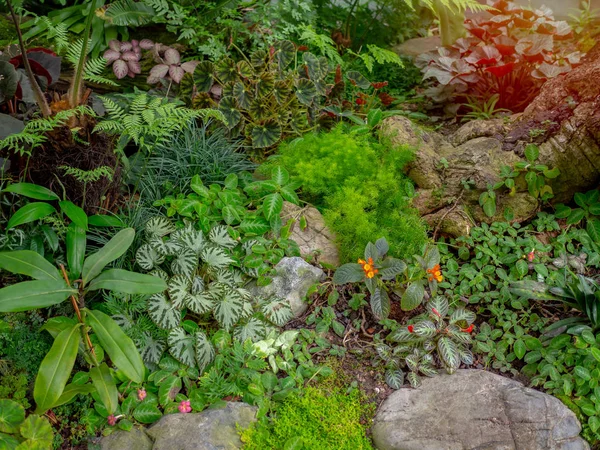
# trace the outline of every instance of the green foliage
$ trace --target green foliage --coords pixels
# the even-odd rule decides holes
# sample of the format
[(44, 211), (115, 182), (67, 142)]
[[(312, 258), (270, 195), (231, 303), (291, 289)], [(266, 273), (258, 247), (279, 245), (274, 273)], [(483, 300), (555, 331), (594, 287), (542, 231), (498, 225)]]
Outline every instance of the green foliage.
[(338, 125), (329, 133), (309, 134), (281, 146), (280, 151), (274, 162), (288, 168), (295, 179), (302, 183), (303, 191), (313, 203), (324, 208), (324, 216), (327, 223), (336, 234), (341, 252), (342, 260), (355, 260), (361, 256), (364, 248), (373, 236), (385, 237), (391, 248), (392, 253), (400, 257), (406, 257), (419, 253), (426, 240), (424, 228), (417, 213), (409, 206), (414, 191), (410, 180), (403, 175), (402, 168), (412, 157), (412, 151), (407, 148), (391, 148), (384, 144), (375, 143), (369, 136), (345, 132), (343, 125)]
[(302, 392), (293, 393), (276, 410), (276, 415), (270, 420), (265, 418), (241, 433), (244, 448), (253, 449), (282, 449), (286, 448), (307, 449), (373, 449), (361, 419), (369, 412), (360, 392), (355, 389), (349, 393), (334, 386), (318, 385), (305, 387)]
[(464, 122), (472, 120), (488, 120), (500, 117), (507, 114), (511, 114), (510, 110), (502, 108), (496, 108), (496, 105), (499, 99), (499, 94), (494, 94), (489, 99), (482, 101), (467, 97), (468, 102), (464, 105), (471, 109), (466, 115), (460, 120)]
[(0, 399), (0, 443), (2, 447), (10, 450), (18, 448), (30, 449), (39, 448), (50, 448), (53, 440), (53, 433), (52, 428), (47, 419), (35, 414), (31, 414), (26, 417), (25, 408), (12, 400)]

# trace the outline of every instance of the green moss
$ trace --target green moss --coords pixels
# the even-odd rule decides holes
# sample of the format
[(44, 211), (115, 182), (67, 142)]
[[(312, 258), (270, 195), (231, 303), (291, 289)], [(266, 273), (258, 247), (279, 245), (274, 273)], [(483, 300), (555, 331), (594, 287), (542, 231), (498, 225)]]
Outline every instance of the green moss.
[(0, 13), (0, 45), (3, 46), (8, 44), (12, 42), (16, 39), (16, 30), (12, 21), (5, 15)]
[(349, 133), (340, 125), (328, 133), (307, 135), (302, 138), (281, 146), (278, 161), (288, 168), (295, 178), (301, 182), (305, 197), (323, 210), (326, 223), (336, 233), (342, 261), (350, 261), (360, 257), (367, 243), (384, 236), (388, 241), (393, 255), (397, 257), (406, 257), (418, 253), (427, 239), (424, 226), (417, 212), (411, 205), (414, 189), (412, 183), (403, 173), (403, 168), (413, 157), (413, 150), (408, 147), (393, 147), (389, 144), (376, 142), (368, 135), (361, 136)]
[(252, 427), (242, 432), (241, 439), (245, 444), (244, 449), (254, 450), (292, 448), (300, 450), (365, 450), (373, 448), (366, 434), (366, 426), (360, 421), (373, 410), (364, 401), (362, 394), (357, 389), (348, 392), (332, 383), (328, 383), (314, 387), (308, 387), (300, 394), (293, 395), (276, 408), (274, 416), (271, 420), (264, 418)]

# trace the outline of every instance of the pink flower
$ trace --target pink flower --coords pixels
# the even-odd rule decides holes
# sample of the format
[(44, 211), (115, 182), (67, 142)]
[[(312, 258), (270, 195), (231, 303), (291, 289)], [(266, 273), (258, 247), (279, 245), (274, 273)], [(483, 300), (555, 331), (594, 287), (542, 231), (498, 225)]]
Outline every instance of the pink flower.
[(110, 426), (115, 426), (117, 421), (116, 417), (112, 414), (107, 417), (107, 421)]
[(530, 263), (531, 262), (534, 260), (535, 256), (534, 252), (535, 250), (536, 249), (532, 249), (527, 255), (527, 259)]
[(142, 389), (138, 389), (137, 394), (138, 394), (138, 398), (141, 402), (142, 401), (146, 398), (147, 394), (148, 393), (144, 390), (146, 389), (140, 388)]
[(191, 403), (189, 400), (185, 400), (181, 402), (178, 407), (179, 411), (184, 414), (192, 412)]

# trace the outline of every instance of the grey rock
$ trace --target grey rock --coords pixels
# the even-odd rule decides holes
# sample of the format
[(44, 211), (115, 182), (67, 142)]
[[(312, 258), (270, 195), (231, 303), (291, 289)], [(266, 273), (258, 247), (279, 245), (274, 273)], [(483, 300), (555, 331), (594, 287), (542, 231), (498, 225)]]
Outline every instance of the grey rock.
[[(335, 237), (334, 233), (330, 231), (326, 224), (322, 215), (316, 208), (309, 206), (303, 208), (285, 201), (281, 215), (283, 223), (290, 219), (294, 219), (295, 222), (291, 229), (291, 233), (290, 238), (298, 244), (302, 257), (312, 259), (319, 263), (323, 263), (334, 266), (339, 266), (339, 255), (337, 247), (335, 243)], [(307, 226), (303, 231), (299, 225), (299, 222), (302, 215), (306, 220)]]
[(376, 448), (381, 450), (586, 450), (590, 447), (579, 435), (581, 427), (575, 415), (557, 398), (526, 387), (516, 381), (482, 370), (460, 370), (452, 375), (442, 375), (425, 379), (419, 389), (402, 388), (389, 396), (376, 414), (372, 431)]
[(271, 284), (264, 286), (251, 285), (248, 290), (255, 295), (267, 298), (277, 298), (286, 299), (289, 301), (294, 317), (299, 317), (305, 312), (308, 306), (304, 300), (310, 287), (324, 278), (325, 274), (322, 270), (309, 264), (300, 257), (284, 257), (275, 267), (276, 273)]
[(210, 409), (197, 414), (171, 414), (164, 416), (161, 420), (151, 427), (147, 431), (154, 441), (153, 450), (228, 450), (242, 448), (243, 445), (239, 437), (238, 428), (243, 429), (249, 427), (256, 419), (257, 408), (240, 402), (228, 402), (226, 407), (221, 409)]
[(152, 450), (153, 446), (153, 442), (152, 441), (143, 429), (134, 428), (130, 431), (117, 430), (108, 436), (101, 439), (101, 450)]

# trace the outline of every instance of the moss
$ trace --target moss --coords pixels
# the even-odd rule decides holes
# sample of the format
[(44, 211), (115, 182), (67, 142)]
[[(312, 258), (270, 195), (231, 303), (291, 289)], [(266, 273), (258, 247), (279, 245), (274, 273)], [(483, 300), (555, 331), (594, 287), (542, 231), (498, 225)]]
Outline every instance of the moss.
[(344, 450), (365, 450), (373, 448), (366, 434), (366, 426), (362, 423), (365, 416), (372, 414), (372, 409), (358, 390), (354, 389), (348, 392), (333, 379), (316, 387), (308, 386), (302, 393), (292, 395), (283, 403), (276, 407), (274, 416), (270, 419), (264, 418), (241, 434), (241, 439), (245, 444), (244, 448), (251, 450), (294, 448), (308, 450), (327, 450), (331, 449)]
[(0, 13), (0, 46), (4, 46), (10, 43), (16, 39), (16, 30), (14, 26), (12, 21), (5, 15)]
[(311, 134), (281, 146), (278, 161), (289, 169), (296, 179), (302, 183), (304, 196), (323, 210), (326, 223), (337, 236), (342, 261), (354, 260), (362, 255), (364, 248), (368, 242), (384, 237), (388, 240), (393, 256), (406, 257), (418, 253), (427, 240), (424, 226), (416, 210), (410, 206), (414, 191), (412, 183), (403, 173), (403, 168), (414, 156), (413, 148), (405, 147), (395, 147), (386, 142), (376, 142), (371, 136), (351, 134), (341, 124), (329, 133)]

